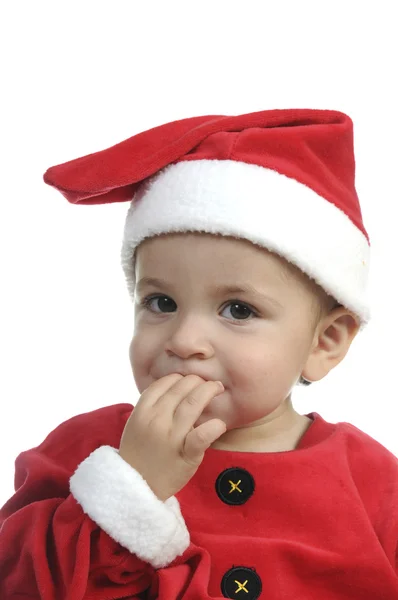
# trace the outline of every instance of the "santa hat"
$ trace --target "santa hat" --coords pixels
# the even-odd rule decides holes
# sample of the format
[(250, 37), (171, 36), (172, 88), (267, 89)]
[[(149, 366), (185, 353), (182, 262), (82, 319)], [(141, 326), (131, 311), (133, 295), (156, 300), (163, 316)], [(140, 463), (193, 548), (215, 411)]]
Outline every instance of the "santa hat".
[(70, 203), (95, 204), (129, 201), (122, 248), (122, 263), (131, 297), (135, 289), (134, 261), (136, 247), (146, 238), (170, 232), (198, 231), (246, 239), (283, 257), (313, 279), (329, 294), (358, 317), (362, 329), (371, 318), (366, 293), (370, 254), (370, 242), (362, 220), (361, 210), (355, 187), (355, 167), (352, 120), (342, 112), (330, 110), (300, 109), (276, 109), (235, 116), (212, 115), (188, 118), (168, 123), (140, 133), (112, 147), (50, 168), (44, 175), (44, 181), (58, 189)]

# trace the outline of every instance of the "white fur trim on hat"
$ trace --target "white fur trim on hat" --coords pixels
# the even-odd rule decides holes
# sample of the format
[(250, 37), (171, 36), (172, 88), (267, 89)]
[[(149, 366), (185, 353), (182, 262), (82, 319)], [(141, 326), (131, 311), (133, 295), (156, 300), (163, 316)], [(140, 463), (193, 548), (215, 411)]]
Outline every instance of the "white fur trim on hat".
[(120, 457), (117, 450), (109, 446), (102, 446), (90, 454), (79, 466), (70, 480), (70, 490), (87, 515), (116, 541), (140, 558), (156, 568), (165, 567), (186, 550), (190, 543), (190, 537), (177, 498), (173, 496), (163, 502), (157, 497), (139, 473)]
[(131, 202), (126, 219), (121, 256), (130, 294), (133, 299), (135, 284), (133, 257), (136, 247), (146, 238), (169, 232), (199, 231), (243, 238), (280, 255), (303, 271), (341, 304), (358, 316), (362, 329), (370, 319), (370, 311), (366, 297), (366, 289), (370, 258), (370, 246), (364, 234), (343, 211), (305, 185), (276, 171), (259, 166), (231, 160), (197, 160), (185, 161), (170, 165), (142, 184)]

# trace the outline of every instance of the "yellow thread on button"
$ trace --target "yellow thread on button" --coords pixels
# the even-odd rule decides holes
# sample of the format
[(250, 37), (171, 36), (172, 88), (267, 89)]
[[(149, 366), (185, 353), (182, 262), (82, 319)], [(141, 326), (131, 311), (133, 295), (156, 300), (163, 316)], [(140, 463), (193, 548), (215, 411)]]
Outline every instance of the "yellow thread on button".
[(235, 489), (242, 493), (242, 489), (241, 491), (239, 487), (238, 487), (241, 482), (241, 480), (239, 480), (236, 484), (229, 480), (229, 484), (230, 483), (232, 487), (229, 493), (233, 492)]
[(235, 593), (236, 593), (242, 590), (248, 593), (248, 591), (245, 587), (248, 582), (248, 580), (247, 580), (242, 584), (236, 580), (234, 580), (237, 585), (239, 586)]

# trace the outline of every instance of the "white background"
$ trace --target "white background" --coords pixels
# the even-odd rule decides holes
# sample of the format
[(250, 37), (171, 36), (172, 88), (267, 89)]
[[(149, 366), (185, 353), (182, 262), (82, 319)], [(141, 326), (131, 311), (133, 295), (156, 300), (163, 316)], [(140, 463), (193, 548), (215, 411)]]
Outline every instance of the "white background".
[(73, 415), (118, 402), (136, 403), (138, 397), (128, 359), (128, 347), (133, 329), (133, 312), (118, 259), (127, 204), (75, 207), (42, 181), (43, 172), (50, 166), (105, 148), (142, 131), (168, 121), (204, 114), (238, 114), (265, 109), (289, 107), (327, 108), (345, 111), (354, 119), (357, 168), (357, 187), (373, 251), (369, 287), (373, 320), (355, 341), (345, 360), (322, 382), (294, 392), (295, 406), (301, 412), (318, 411), (327, 421), (351, 421), (398, 455), (396, 374), (398, 327), (396, 318), (397, 202), (397, 35), (394, 2), (259, 2), (164, 2), (34, 1), (3, 3), (1, 22), (1, 231), (1, 357), (0, 506), (13, 492), (14, 461), (18, 453), (39, 444), (56, 425)]

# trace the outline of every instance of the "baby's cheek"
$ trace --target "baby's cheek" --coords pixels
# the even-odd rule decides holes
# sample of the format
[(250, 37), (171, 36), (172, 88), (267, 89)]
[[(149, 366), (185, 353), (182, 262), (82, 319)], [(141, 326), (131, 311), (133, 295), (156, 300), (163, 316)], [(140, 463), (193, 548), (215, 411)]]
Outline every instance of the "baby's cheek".
[(139, 391), (142, 392), (142, 390), (149, 386), (152, 381), (150, 381), (150, 366), (145, 359), (144, 355), (137, 346), (130, 346), (130, 361), (136, 386)]
[(132, 339), (129, 346), (129, 357), (131, 366), (133, 365), (134, 347), (134, 339)]

